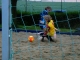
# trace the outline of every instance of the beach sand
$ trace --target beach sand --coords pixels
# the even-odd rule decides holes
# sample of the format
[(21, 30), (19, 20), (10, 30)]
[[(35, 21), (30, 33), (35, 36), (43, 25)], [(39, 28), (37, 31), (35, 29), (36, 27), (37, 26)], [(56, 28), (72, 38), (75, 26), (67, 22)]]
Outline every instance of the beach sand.
[[(80, 60), (80, 36), (78, 35), (71, 35), (61, 34), (57, 34), (57, 42), (49, 42), (45, 37), (45, 42), (41, 42), (41, 40), (38, 40), (38, 37), (39, 35), (35, 33), (31, 33), (21, 32), (15, 33), (17, 32), (12, 32), (12, 41), (11, 39), (12, 43), (12, 46), (11, 44), (12, 48), (13, 54), (12, 53), (13, 57), (12, 56), (13, 60)], [(2, 60), (2, 40), (1, 42), (2, 38), (2, 32), (0, 32), (0, 60)], [(33, 42), (29, 42), (27, 38), (29, 38), (27, 37), (31, 35), (35, 37), (33, 38), (35, 38)]]

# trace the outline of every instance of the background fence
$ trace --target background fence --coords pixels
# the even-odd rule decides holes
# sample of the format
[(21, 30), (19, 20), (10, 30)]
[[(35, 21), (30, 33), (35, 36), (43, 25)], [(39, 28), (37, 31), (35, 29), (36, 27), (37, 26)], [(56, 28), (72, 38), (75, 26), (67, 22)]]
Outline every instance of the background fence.
[[(26, 2), (25, 0), (21, 1), (18, 0), (17, 5), (17, 9), (22, 11), (35, 12), (40, 12), (45, 8), (43, 7), (50, 6), (51, 6), (53, 10), (55, 10), (59, 9), (57, 10), (61, 9), (61, 2), (42, 2), (30, 1)], [(80, 2), (62, 2), (62, 8), (63, 10), (74, 11), (80, 10), (80, 4), (79, 6)]]

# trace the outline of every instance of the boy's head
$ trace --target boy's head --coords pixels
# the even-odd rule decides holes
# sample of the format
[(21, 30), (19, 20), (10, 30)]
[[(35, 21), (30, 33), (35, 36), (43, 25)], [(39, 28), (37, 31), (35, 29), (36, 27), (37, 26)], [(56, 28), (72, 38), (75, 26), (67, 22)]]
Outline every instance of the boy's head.
[(42, 17), (47, 21), (45, 22), (51, 22), (49, 21), (53, 19), (52, 18), (50, 15), (46, 15)]
[(47, 12), (51, 12), (52, 10), (52, 8), (48, 6), (49, 7), (45, 7), (45, 10), (47, 10)]

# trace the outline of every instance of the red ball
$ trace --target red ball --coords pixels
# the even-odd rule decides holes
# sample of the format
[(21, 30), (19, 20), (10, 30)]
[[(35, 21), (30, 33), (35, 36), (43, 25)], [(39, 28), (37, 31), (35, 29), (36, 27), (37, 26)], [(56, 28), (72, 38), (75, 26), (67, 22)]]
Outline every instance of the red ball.
[(28, 38), (29, 42), (33, 42), (34, 41), (34, 37), (33, 36), (29, 36)]

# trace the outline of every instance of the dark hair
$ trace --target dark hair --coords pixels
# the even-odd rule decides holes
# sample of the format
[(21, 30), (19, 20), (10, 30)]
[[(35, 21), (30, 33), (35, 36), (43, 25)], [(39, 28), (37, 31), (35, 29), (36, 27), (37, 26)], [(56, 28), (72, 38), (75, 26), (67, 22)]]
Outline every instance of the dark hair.
[(51, 9), (52, 11), (52, 8), (48, 6), (44, 8), (46, 9), (44, 10)]

